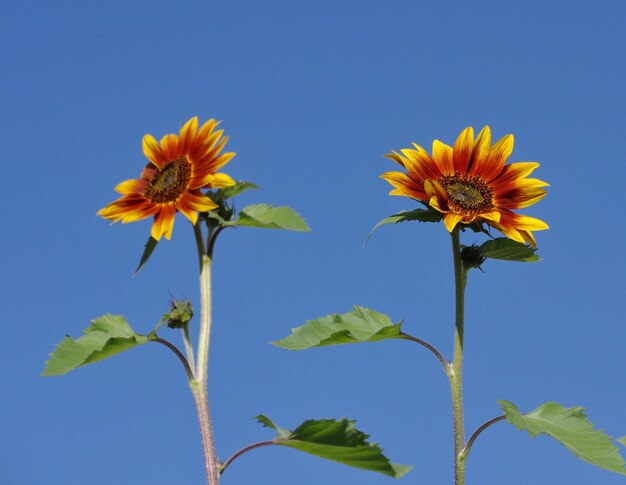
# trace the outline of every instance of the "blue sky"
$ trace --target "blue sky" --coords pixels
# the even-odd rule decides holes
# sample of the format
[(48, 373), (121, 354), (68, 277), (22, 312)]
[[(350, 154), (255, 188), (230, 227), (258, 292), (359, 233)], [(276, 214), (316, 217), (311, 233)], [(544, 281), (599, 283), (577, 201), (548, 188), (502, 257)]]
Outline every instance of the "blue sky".
[[(490, 125), (495, 139), (513, 132), (517, 144), (510, 161), (540, 161), (536, 176), (550, 183), (549, 196), (523, 213), (546, 220), (552, 229), (537, 233), (541, 264), (489, 263), (469, 276), (466, 335), (465, 394), (467, 433), (499, 413), (495, 400), (508, 399), (527, 412), (546, 401), (585, 406), (593, 422), (614, 436), (626, 435), (624, 348), (624, 150), (626, 7), (622, 1), (432, 2), (406, 1), (112, 2), (14, 2), (3, 5), (0, 20), (0, 128), (4, 150), (2, 285), (3, 307), (0, 414), (2, 479), (11, 484), (202, 484), (203, 466), (193, 401), (179, 363), (163, 348), (149, 345), (59, 378), (39, 378), (48, 353), (66, 333), (77, 337), (90, 319), (108, 312), (124, 314), (138, 332), (148, 332), (166, 309), (170, 293), (186, 295), (197, 303), (197, 266), (191, 225), (177, 217), (172, 241), (161, 243), (146, 269), (132, 277), (151, 223), (110, 226), (94, 214), (115, 197), (115, 184), (138, 175), (145, 162), (140, 137), (175, 132), (190, 116), (221, 119), (237, 156), (224, 171), (262, 186), (241, 196), (240, 205), (261, 202), (293, 206), (314, 229), (309, 234), (243, 229), (224, 232), (215, 251), (215, 321), (210, 364), (210, 394), (219, 454), (223, 459), (245, 444), (272, 436), (250, 419), (261, 412), (288, 428), (308, 418), (351, 417), (397, 462), (416, 466), (400, 483), (451, 483), (452, 439), (448, 384), (437, 362), (424, 349), (403, 341), (292, 352), (268, 345), (308, 319), (364, 305), (406, 321), (405, 329), (451, 354), (453, 289), (449, 239), (442, 225), (407, 224), (381, 229), (364, 250), (363, 239), (382, 217), (416, 206), (411, 200), (388, 196), (389, 185), (377, 177), (394, 166), (383, 154), (415, 142), (428, 147), (435, 138), (451, 144), (463, 127)], [(624, 479), (581, 462), (546, 437), (532, 439), (502, 422), (482, 435), (469, 457), (467, 484), (618, 484)], [(393, 480), (273, 446), (245, 455), (224, 474), (223, 485), (385, 484)], [(480, 240), (466, 233), (465, 244)]]

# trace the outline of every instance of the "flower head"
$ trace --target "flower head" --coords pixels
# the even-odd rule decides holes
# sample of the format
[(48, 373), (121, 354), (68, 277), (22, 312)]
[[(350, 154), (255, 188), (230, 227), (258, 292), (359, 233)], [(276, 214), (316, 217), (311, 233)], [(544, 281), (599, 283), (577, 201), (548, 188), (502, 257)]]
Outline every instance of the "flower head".
[(535, 178), (527, 178), (540, 164), (531, 162), (505, 164), (513, 149), (513, 135), (508, 135), (491, 145), (491, 131), (486, 125), (475, 139), (472, 127), (465, 128), (452, 147), (437, 140), (433, 141), (432, 156), (420, 146), (413, 144), (413, 149), (408, 148), (385, 155), (405, 168), (407, 172), (386, 172), (380, 176), (395, 188), (389, 194), (409, 197), (422, 202), (442, 213), (445, 226), (451, 233), (458, 224), (485, 223), (495, 228), (512, 240), (536, 246), (532, 231), (548, 229), (548, 225), (542, 220), (519, 214), (512, 211), (533, 205), (545, 196), (547, 183)]
[(198, 218), (198, 211), (205, 212), (218, 207), (201, 189), (227, 187), (235, 184), (234, 180), (226, 174), (216, 172), (235, 156), (234, 152), (221, 153), (229, 137), (223, 136), (223, 130), (214, 131), (218, 124), (213, 118), (198, 128), (198, 117), (193, 117), (181, 128), (180, 135), (170, 134), (166, 135), (158, 142), (148, 133), (143, 138), (143, 152), (149, 161), (142, 173), (140, 178), (127, 180), (116, 186), (115, 190), (124, 195), (100, 210), (97, 214), (112, 221), (132, 222), (154, 216), (151, 235), (157, 241), (164, 235), (169, 240), (171, 236), (176, 212), (181, 211), (194, 225)]

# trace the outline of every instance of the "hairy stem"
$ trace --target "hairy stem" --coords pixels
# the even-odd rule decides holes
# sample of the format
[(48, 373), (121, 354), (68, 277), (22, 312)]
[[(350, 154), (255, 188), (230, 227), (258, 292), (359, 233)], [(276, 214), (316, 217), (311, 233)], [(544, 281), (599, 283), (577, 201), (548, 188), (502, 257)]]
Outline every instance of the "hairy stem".
[(465, 479), (465, 461), (462, 455), (465, 443), (463, 403), (462, 382), (463, 354), (464, 312), (464, 295), (467, 276), (467, 272), (463, 265), (461, 257), (459, 226), (451, 232), (455, 280), (455, 327), (453, 360), (449, 377), (451, 389), (453, 418), (454, 440), (454, 455), (455, 485), (464, 485)]
[(195, 400), (199, 418), (206, 466), (208, 485), (219, 485), (219, 464), (217, 460), (208, 397), (208, 364), (211, 327), (211, 313), (212, 309), (211, 300), (211, 258), (203, 254), (200, 275), (201, 314), (197, 353), (196, 374), (196, 380), (191, 383), (191, 389)]
[(466, 460), (472, 446), (474, 442), (481, 433), (489, 427), (494, 424), (498, 422), (506, 419), (506, 415), (502, 415), (488, 421), (479, 427), (472, 435), (465, 446), (461, 454), (460, 458), (464, 461)]
[(226, 460), (223, 463), (220, 468), (220, 472), (223, 473), (230, 464), (237, 458), (243, 454), (254, 449), (259, 448), (265, 446), (275, 445), (278, 443), (274, 440), (269, 440), (253, 443), (239, 450), (232, 455)]
[(163, 345), (172, 350), (182, 363), (188, 378), (190, 381), (194, 379), (193, 371), (184, 355), (182, 354), (176, 346), (167, 340), (159, 337), (152, 338), (152, 341), (157, 342)]
[(442, 365), (447, 375), (449, 375), (451, 367), (440, 352), (433, 346), (427, 342), (423, 340), (403, 332), (400, 335), (404, 338), (419, 344), (431, 351), (439, 361)]

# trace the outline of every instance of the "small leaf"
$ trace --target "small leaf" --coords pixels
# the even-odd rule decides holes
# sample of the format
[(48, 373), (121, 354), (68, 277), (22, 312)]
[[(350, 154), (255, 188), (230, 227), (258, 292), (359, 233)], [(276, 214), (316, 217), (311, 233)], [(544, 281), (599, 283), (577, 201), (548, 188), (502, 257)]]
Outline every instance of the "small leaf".
[(238, 181), (235, 185), (219, 189), (222, 198), (225, 199), (234, 197), (250, 189), (258, 189), (257, 185), (253, 183), (245, 181)]
[(439, 222), (442, 218), (442, 214), (430, 207), (426, 209), (416, 209), (412, 211), (404, 211), (386, 218), (377, 223), (368, 235), (365, 241), (365, 245), (376, 230), (384, 225), (391, 224), (395, 224), (407, 221), (434, 222)]
[(159, 241), (150, 236), (147, 242), (139, 264), (135, 271), (135, 274), (139, 272), (141, 268), (145, 265), (156, 247)]
[(245, 207), (240, 213), (238, 219), (227, 223), (229, 225), (244, 227), (255, 227), (262, 228), (281, 229), (297, 231), (310, 231), (309, 227), (301, 216), (300, 216), (292, 209), (286, 206), (276, 207), (266, 204), (258, 204)]
[(626, 475), (624, 461), (610, 437), (600, 430), (594, 430), (594, 425), (588, 419), (582, 407), (565, 408), (561, 404), (554, 402), (545, 403), (535, 410), (526, 414), (521, 414), (515, 405), (507, 401), (502, 401), (497, 401), (505, 413), (507, 420), (519, 430), (526, 430), (532, 438), (540, 434), (545, 434), (554, 438), (562, 444), (580, 459), (598, 467), (621, 474)]
[(346, 465), (366, 470), (378, 472), (395, 478), (399, 478), (411, 470), (411, 466), (393, 464), (383, 455), (383, 451), (378, 444), (367, 442), (369, 436), (354, 427), (355, 421), (346, 419), (336, 420), (329, 419), (315, 420), (307, 420), (293, 431), (288, 430), (276, 425), (267, 417), (260, 415), (255, 418), (267, 427), (273, 428), (279, 433), (275, 439), (276, 444), (291, 447), (310, 454)]
[(488, 258), (511, 261), (526, 262), (538, 262), (542, 259), (535, 253), (536, 249), (524, 244), (503, 237), (487, 241), (480, 246), (480, 249), (484, 256)]
[(392, 338), (402, 338), (401, 329), (402, 322), (395, 324), (385, 315), (372, 310), (354, 305), (355, 310), (342, 314), (333, 314), (313, 320), (308, 321), (305, 325), (292, 329), (292, 334), (280, 340), (271, 343), (276, 346), (290, 350), (300, 350), (330, 345), (368, 342), (372, 342)]
[(136, 346), (143, 344), (149, 341), (148, 337), (136, 334), (128, 324), (123, 316), (108, 314), (93, 320), (91, 325), (84, 331), (82, 336), (75, 340), (68, 336), (57, 345), (46, 364), (42, 376), (49, 376), (62, 375), (81, 366), (107, 358)]
[(621, 444), (621, 445), (626, 447), (626, 436), (622, 436), (624, 437), (617, 438), (616, 441)]

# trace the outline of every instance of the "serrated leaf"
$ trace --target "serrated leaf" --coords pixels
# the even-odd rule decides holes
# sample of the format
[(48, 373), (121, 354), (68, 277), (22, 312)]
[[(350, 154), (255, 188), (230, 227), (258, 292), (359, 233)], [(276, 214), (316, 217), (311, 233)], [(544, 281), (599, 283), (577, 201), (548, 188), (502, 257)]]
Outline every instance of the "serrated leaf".
[(77, 339), (73, 339), (68, 336), (58, 344), (54, 351), (50, 355), (50, 357), (41, 376), (49, 376), (62, 375), (81, 366), (107, 358), (136, 346), (141, 345), (149, 341), (147, 336), (136, 334), (128, 324), (123, 316), (108, 314), (93, 320), (91, 325), (84, 331), (82, 336)]
[(260, 415), (256, 419), (266, 426), (274, 428), (278, 433), (275, 440), (276, 444), (293, 448), (326, 459), (346, 465), (366, 470), (378, 472), (395, 478), (399, 478), (408, 472), (413, 467), (390, 463), (388, 458), (383, 455), (383, 451), (378, 444), (367, 442), (369, 436), (355, 428), (355, 421), (346, 419), (336, 420), (329, 419), (315, 420), (307, 420), (293, 431), (288, 430), (276, 425), (267, 417)]
[(235, 185), (219, 189), (222, 198), (225, 199), (234, 197), (250, 189), (258, 189), (257, 185), (253, 183), (245, 181), (238, 181)]
[(370, 309), (360, 307), (355, 305), (352, 311), (342, 314), (333, 314), (313, 320), (309, 320), (305, 325), (292, 329), (292, 334), (280, 340), (271, 343), (279, 347), (291, 350), (300, 350), (330, 345), (371, 342), (392, 338), (402, 338), (401, 329), (402, 322), (395, 324), (385, 315)]
[(412, 211), (404, 211), (386, 218), (377, 223), (367, 236), (365, 243), (366, 244), (376, 230), (385, 225), (390, 224), (395, 224), (408, 221), (433, 222), (439, 222), (442, 218), (442, 214), (435, 210), (429, 207), (428, 209), (416, 209)]
[(258, 204), (245, 207), (240, 213), (238, 219), (229, 222), (226, 224), (241, 227), (254, 227), (261, 228), (280, 229), (298, 231), (310, 231), (309, 227), (301, 216), (300, 216), (292, 209), (286, 206), (276, 207), (266, 204)]
[(150, 237), (147, 242), (144, 249), (143, 253), (138, 266), (135, 271), (135, 274), (139, 272), (141, 268), (145, 265), (152, 254), (158, 243), (158, 240), (154, 239), (155, 238)]
[(536, 254), (536, 249), (524, 244), (503, 237), (487, 241), (480, 246), (480, 250), (486, 258), (522, 262), (538, 262), (542, 259)]
[(561, 443), (577, 457), (586, 462), (607, 470), (626, 475), (626, 470), (623, 459), (620, 455), (610, 436), (599, 430), (595, 430), (594, 426), (584, 413), (584, 408), (578, 407), (567, 408), (556, 402), (545, 403), (535, 410), (526, 414), (521, 414), (516, 406), (510, 402), (501, 400), (497, 402), (503, 410), (507, 420), (519, 430), (526, 430), (532, 438), (540, 434), (545, 434), (552, 437)]

